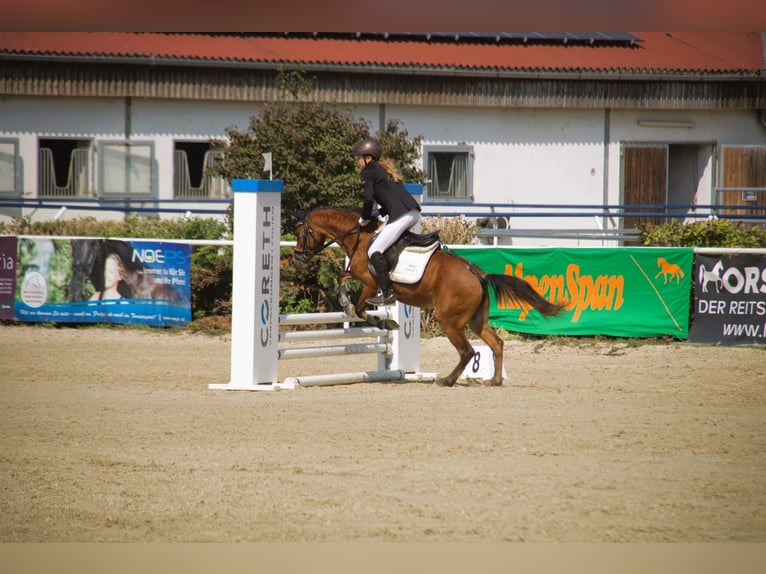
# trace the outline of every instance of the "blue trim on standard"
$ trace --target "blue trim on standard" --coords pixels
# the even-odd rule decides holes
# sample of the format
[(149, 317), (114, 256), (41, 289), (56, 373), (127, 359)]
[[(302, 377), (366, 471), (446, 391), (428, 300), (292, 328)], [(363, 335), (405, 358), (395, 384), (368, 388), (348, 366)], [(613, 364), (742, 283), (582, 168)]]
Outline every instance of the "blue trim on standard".
[(277, 192), (282, 192), (284, 189), (284, 180), (245, 179), (233, 179), (231, 183), (232, 192), (256, 192), (260, 191)]
[(417, 183), (403, 183), (405, 189), (412, 195), (423, 195), (423, 188), (424, 188), (423, 184)]

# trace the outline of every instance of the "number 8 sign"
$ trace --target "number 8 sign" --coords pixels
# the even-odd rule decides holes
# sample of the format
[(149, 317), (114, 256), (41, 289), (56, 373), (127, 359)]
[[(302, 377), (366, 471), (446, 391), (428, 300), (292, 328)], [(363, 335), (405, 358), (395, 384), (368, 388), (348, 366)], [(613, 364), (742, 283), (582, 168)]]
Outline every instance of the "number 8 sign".
[[(494, 358), (491, 349), (487, 346), (474, 346), (475, 354), (462, 373), (460, 378), (477, 379), (491, 379), (494, 374)], [(505, 367), (503, 364), (502, 371), (503, 378), (507, 377)]]

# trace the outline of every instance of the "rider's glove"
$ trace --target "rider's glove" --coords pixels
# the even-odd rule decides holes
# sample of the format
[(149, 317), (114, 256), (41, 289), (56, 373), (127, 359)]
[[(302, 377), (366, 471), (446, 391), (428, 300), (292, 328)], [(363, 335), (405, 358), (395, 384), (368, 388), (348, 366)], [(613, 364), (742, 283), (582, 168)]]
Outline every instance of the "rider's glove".
[(358, 223), (360, 227), (364, 227), (368, 225), (371, 222), (368, 220), (360, 217), (358, 221)]

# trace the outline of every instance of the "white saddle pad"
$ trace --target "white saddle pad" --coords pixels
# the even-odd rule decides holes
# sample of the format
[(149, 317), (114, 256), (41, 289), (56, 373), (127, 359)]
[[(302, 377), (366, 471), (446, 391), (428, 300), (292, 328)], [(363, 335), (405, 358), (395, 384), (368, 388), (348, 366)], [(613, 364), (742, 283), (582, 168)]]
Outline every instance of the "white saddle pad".
[(417, 247), (411, 246), (407, 248), (400, 254), (397, 265), (390, 274), (391, 280), (395, 282), (409, 284), (418, 282), (422, 277), (429, 260), (441, 243), (437, 242), (432, 245), (425, 247)]

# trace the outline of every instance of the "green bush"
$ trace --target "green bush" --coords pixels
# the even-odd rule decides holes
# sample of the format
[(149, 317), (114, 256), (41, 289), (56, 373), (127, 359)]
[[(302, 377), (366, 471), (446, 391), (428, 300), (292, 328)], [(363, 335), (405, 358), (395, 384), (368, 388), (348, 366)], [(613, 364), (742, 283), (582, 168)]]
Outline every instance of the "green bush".
[(674, 219), (668, 223), (660, 225), (645, 224), (639, 225), (641, 236), (641, 243), (645, 246), (696, 247), (749, 248), (757, 248), (766, 247), (766, 232), (764, 228), (726, 219), (711, 219), (689, 223), (682, 223)]

